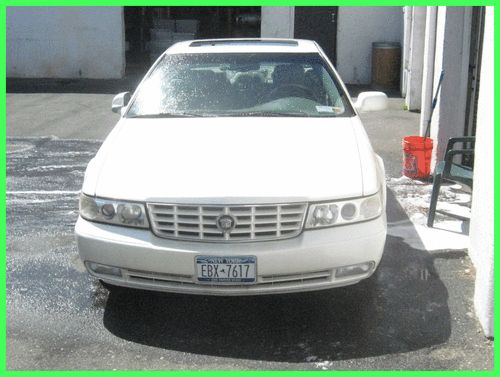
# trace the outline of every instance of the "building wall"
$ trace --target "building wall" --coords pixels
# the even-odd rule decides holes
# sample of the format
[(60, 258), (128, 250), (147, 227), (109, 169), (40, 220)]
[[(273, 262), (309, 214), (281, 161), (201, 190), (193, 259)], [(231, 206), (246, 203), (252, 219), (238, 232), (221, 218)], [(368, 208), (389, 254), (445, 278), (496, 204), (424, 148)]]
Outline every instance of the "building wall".
[(408, 109), (412, 111), (421, 110), (422, 83), (423, 75), (423, 68), (424, 46), (425, 37), (426, 15), (426, 7), (418, 6), (420, 7), (412, 7), (411, 18), (410, 37), (408, 43), (408, 65), (405, 69), (407, 79), (405, 91), (403, 95)]
[(293, 38), (294, 34), (294, 7), (277, 7), (263, 6), (261, 12), (261, 37), (266, 38)]
[(493, 337), (493, 307), (494, 297), (493, 292), (494, 280), (494, 208), (492, 204), (494, 200), (494, 69), (494, 7), (487, 7), (486, 11), (483, 47), (481, 66), (481, 79), (479, 91), (474, 172), (474, 186), (470, 230), (470, 245), (469, 254), (476, 268), (476, 280), (474, 301), (476, 313), (487, 337)]
[(373, 42), (401, 42), (403, 34), (403, 7), (339, 7), (337, 37), (337, 69), (345, 82), (353, 84), (370, 84), (371, 80), (371, 55)]
[(124, 75), (125, 61), (123, 7), (7, 7), (7, 23), (6, 27), (7, 49), (7, 77), (58, 78), (120, 78)]
[[(467, 97), (470, 44), (472, 21), (472, 7), (428, 7), (427, 12), (428, 17), (425, 37), (426, 43), (424, 58), (424, 78), (422, 100), (421, 132), (423, 135), (428, 117), (428, 107), (436, 90), (441, 70), (446, 71), (432, 120), (431, 129), (431, 136), (434, 141), (433, 165), (444, 158), (446, 144), (449, 138), (464, 135), (466, 101)], [(493, 7), (487, 7), (485, 20), (477, 115), (476, 143), (474, 165), (474, 186), (472, 200), (469, 255), (476, 268), (476, 276), (474, 302), (476, 314), (484, 330), (486, 336), (493, 337), (494, 244), (494, 156), (494, 20)], [(431, 21), (432, 15), (437, 15), (437, 22)], [(426, 72), (430, 72), (428, 78)]]
[[(436, 43), (434, 61), (426, 61), (425, 64), (434, 64), (433, 85), (434, 90), (432, 96), (434, 96), (442, 69), (445, 73), (436, 107), (433, 114), (430, 135), (434, 142), (434, 147), (432, 161), (432, 171), (437, 162), (443, 160), (448, 139), (452, 137), (464, 136), (465, 114), (467, 95), (468, 72), (469, 56), (472, 7), (451, 7), (439, 6), (438, 10), (436, 34)], [(426, 123), (428, 119), (422, 119), (422, 123)]]
[(418, 134), (422, 136), (426, 135), (428, 125), (430, 117), (433, 91), (434, 66), (435, 58), (435, 52), (437, 21), (438, 7), (434, 6), (428, 6), (426, 10), (426, 19), (424, 41), (424, 45), (422, 75), (421, 102), (420, 130)]

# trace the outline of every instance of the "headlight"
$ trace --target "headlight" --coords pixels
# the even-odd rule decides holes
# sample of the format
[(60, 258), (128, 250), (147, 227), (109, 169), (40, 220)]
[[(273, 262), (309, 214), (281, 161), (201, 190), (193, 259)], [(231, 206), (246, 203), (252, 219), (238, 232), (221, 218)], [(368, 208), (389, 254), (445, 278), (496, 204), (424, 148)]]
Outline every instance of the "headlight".
[(86, 220), (105, 223), (142, 228), (148, 228), (149, 226), (144, 205), (140, 203), (135, 203), (96, 198), (95, 198), (82, 194), (80, 196), (80, 215)]
[(350, 200), (311, 204), (309, 207), (306, 223), (306, 229), (318, 228), (339, 225), (367, 220), (375, 218), (381, 215), (382, 211), (382, 189), (377, 194), (367, 197), (359, 198)]

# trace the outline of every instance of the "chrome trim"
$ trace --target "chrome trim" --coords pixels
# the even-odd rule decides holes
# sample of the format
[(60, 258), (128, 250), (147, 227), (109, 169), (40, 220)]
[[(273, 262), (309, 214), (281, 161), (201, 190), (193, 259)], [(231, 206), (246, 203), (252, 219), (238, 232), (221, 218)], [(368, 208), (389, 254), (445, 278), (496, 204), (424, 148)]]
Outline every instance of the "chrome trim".
[[(143, 282), (149, 284), (168, 286), (190, 287), (201, 290), (208, 288), (221, 290), (235, 288), (242, 288), (251, 290), (270, 287), (285, 286), (291, 284), (298, 284), (306, 286), (312, 284), (333, 282), (335, 274), (335, 269), (297, 273), (261, 276), (256, 272), (256, 277), (255, 282), (251, 284), (239, 283), (202, 283), (198, 282), (195, 275), (184, 275), (144, 271), (128, 269), (121, 269), (122, 273), (122, 277), (117, 279), (133, 282)], [(113, 275), (108, 277), (115, 278)], [(108, 275), (99, 275), (103, 277)]]
[[(158, 237), (178, 240), (227, 243), (268, 241), (292, 238), (297, 236), (303, 231), (308, 207), (308, 203), (248, 204), (220, 205), (210, 204), (184, 204), (162, 203), (154, 202), (146, 205), (152, 231)], [(217, 228), (216, 219), (223, 214), (234, 216), (236, 223), (236, 227), (229, 232), (222, 232)], [(287, 219), (282, 217), (288, 215)]]

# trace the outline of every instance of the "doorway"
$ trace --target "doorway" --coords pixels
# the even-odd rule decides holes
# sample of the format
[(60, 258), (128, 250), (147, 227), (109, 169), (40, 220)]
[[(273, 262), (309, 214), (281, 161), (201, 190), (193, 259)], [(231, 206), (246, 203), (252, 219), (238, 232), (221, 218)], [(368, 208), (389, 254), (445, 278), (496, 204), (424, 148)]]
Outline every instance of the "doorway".
[[(464, 136), (476, 136), (476, 130), (479, 93), (482, 49), (484, 30), (485, 7), (476, 6), (472, 7), (471, 34), (469, 56), (468, 85), (467, 88), (467, 98), (465, 116), (465, 121)], [(472, 167), (474, 162), (473, 155), (464, 155), (462, 158), (462, 164)]]
[(315, 41), (319, 44), (333, 64), (336, 65), (336, 43), (337, 27), (338, 7), (329, 7), (311, 6), (299, 7), (295, 7), (294, 34), (294, 38), (306, 39), (310, 39)]
[(154, 6), (146, 7), (139, 6), (137, 7), (124, 7), (126, 54), (126, 74), (144, 74), (148, 68), (170, 45), (183, 40), (215, 38), (225, 38), (242, 37), (249, 38), (260, 37), (261, 17), (261, 6), (233, 7), (178, 7), (170, 6), (158, 7)]
[(484, 28), (484, 22), (485, 8), (477, 6), (472, 8), (471, 37), (470, 43), (469, 58), (468, 84), (465, 127), (464, 134), (466, 136), (475, 136), (476, 130), (477, 112), (477, 108), (480, 80), (480, 69)]

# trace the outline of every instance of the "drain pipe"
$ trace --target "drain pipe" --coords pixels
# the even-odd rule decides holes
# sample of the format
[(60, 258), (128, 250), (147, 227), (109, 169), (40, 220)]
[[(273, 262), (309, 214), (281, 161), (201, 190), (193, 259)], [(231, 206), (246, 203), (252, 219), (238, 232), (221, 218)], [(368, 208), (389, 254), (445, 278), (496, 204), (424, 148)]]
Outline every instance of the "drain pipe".
[(434, 78), (435, 53), (436, 39), (437, 15), (438, 7), (436, 6), (427, 6), (426, 23), (425, 41), (424, 50), (424, 57), (423, 78), (421, 107), (420, 128), (420, 136), (424, 136), (427, 125), (430, 119), (431, 113)]

